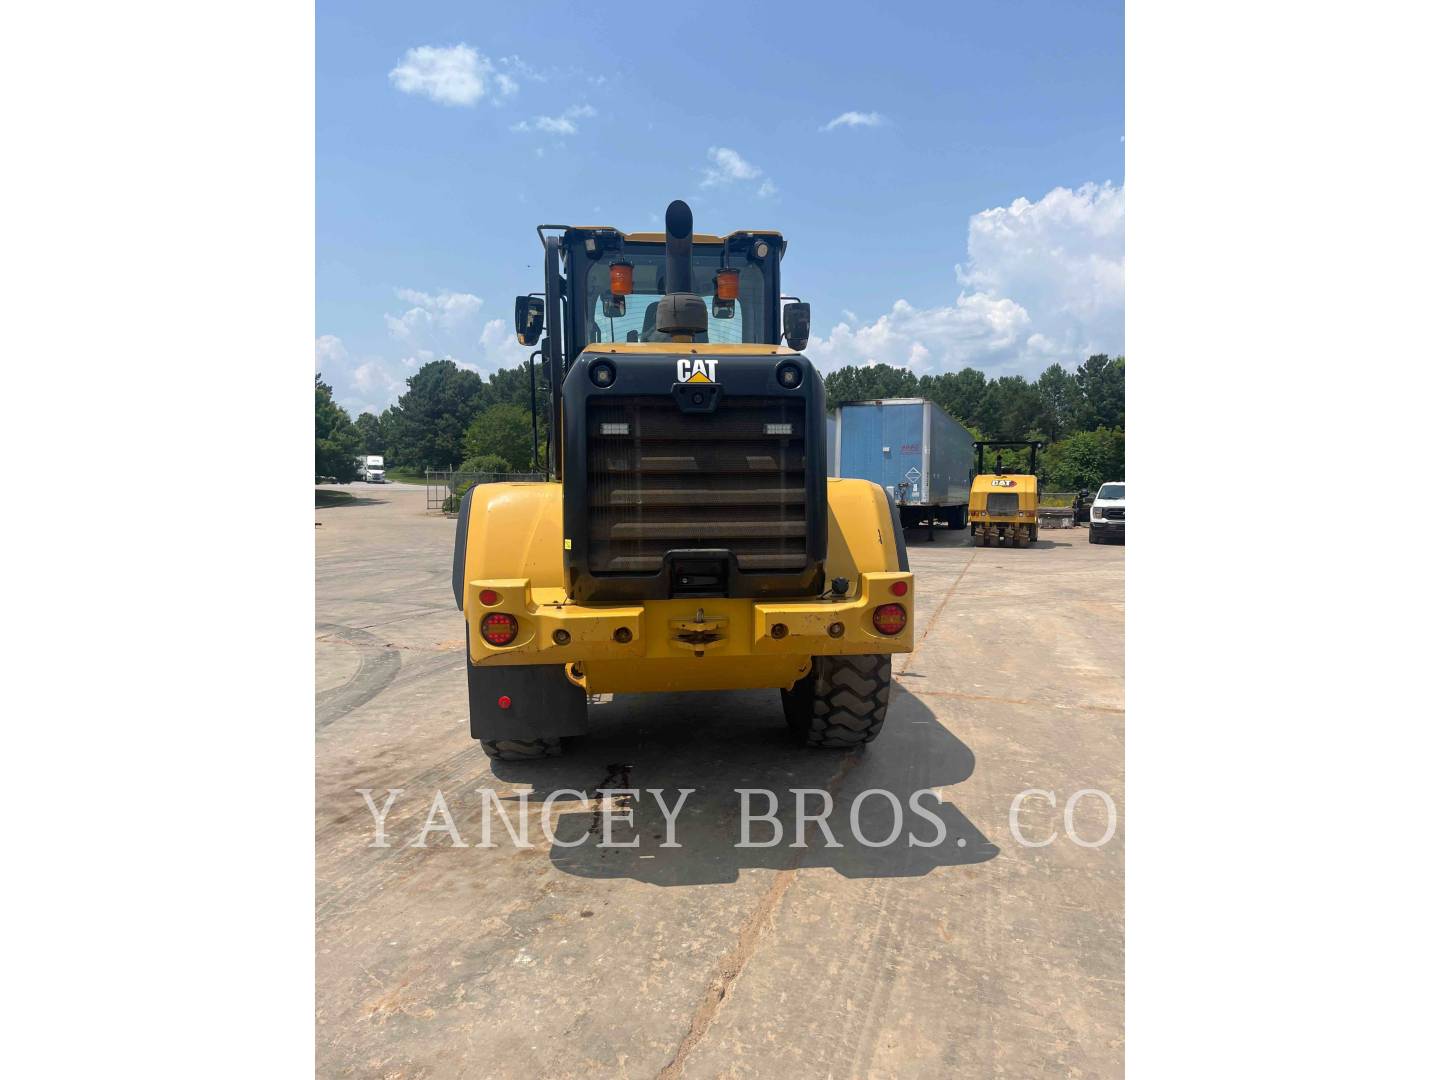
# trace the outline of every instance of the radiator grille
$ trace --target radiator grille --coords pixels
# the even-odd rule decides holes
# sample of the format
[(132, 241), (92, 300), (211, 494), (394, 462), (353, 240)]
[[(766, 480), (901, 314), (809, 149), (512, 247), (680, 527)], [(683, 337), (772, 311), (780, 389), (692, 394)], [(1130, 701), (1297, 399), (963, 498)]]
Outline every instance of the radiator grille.
[(1019, 497), (1017, 492), (996, 492), (988, 494), (986, 502), (986, 510), (992, 514), (1014, 514), (1019, 512)]
[(665, 553), (678, 549), (727, 549), (734, 553), (741, 571), (795, 571), (806, 564), (805, 433), (804, 400), (786, 397), (722, 397), (714, 413), (681, 413), (671, 397), (591, 397), (587, 417), (588, 463), (588, 561), (591, 572), (652, 574), (660, 570)]

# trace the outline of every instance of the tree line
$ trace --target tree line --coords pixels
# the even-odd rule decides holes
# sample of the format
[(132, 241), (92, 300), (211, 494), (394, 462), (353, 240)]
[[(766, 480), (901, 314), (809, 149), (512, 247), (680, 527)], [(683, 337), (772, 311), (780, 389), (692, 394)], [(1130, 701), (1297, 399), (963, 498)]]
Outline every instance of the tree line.
[[(1055, 363), (1032, 381), (1020, 376), (989, 377), (974, 368), (923, 376), (881, 363), (866, 367), (848, 366), (824, 376), (827, 403), (893, 397), (923, 397), (937, 403), (978, 438), (1044, 440), (1039, 467), (1043, 485), (1052, 490), (1094, 490), (1102, 481), (1124, 479), (1125, 358), (1096, 353), (1072, 372)], [(316, 375), (316, 475), (345, 479), (354, 474), (354, 458), (361, 454), (383, 454), (389, 469), (453, 468), (489, 472), (524, 472), (533, 468), (529, 372), (525, 363), (484, 377), (445, 359), (423, 365), (407, 381), (407, 392), (381, 414), (362, 413), (353, 421), (336, 402), (320, 374)], [(550, 398), (537, 369), (541, 468), (545, 462)]]
[(1062, 491), (1094, 490), (1106, 480), (1124, 480), (1125, 358), (1096, 354), (1087, 358), (1074, 373), (1054, 363), (1032, 381), (1016, 375), (990, 378), (975, 368), (918, 377), (910, 370), (881, 363), (866, 367), (848, 366), (825, 376), (826, 398), (831, 407), (842, 401), (895, 397), (923, 397), (941, 406), (976, 438), (1044, 441), (1037, 467), (1044, 488)]
[[(447, 359), (428, 362), (407, 380), (407, 390), (396, 403), (379, 414), (364, 412), (353, 420), (335, 401), (321, 374), (316, 375), (316, 475), (345, 479), (354, 473), (354, 458), (362, 454), (383, 454), (388, 469), (460, 468), (491, 472), (524, 472), (532, 469), (532, 436), (529, 371), (526, 364), (492, 373), (488, 379)], [(539, 406), (540, 458), (543, 469), (548, 433), (548, 389), (537, 384)]]

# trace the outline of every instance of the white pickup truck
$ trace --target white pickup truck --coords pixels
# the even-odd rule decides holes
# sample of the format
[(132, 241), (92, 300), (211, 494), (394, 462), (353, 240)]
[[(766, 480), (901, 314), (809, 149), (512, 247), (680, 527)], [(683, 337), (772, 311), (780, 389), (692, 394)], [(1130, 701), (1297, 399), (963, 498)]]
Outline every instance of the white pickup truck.
[(1109, 538), (1118, 538), (1123, 544), (1125, 535), (1125, 482), (1105, 482), (1099, 489), (1090, 510), (1089, 542), (1093, 544)]

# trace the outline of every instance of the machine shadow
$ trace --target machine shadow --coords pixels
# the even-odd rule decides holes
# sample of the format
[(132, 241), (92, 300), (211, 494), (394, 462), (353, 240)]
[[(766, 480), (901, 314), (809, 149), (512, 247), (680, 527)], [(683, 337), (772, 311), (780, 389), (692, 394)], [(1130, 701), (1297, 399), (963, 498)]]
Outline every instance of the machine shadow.
[[(926, 549), (935, 550), (947, 548), (976, 547), (973, 537), (969, 534), (968, 529), (953, 529), (938, 527), (934, 530), (934, 538), (933, 542), (928, 539), (929, 532), (924, 525), (904, 529), (907, 547), (913, 549), (916, 554), (922, 554)], [(1072, 546), (1072, 541), (1048, 539), (1047, 534), (1057, 530), (1041, 530), (1039, 539), (1025, 546), (1029, 549), (1044, 550)]]
[(376, 505), (380, 505), (388, 501), (363, 495), (351, 495), (347, 493), (322, 490), (317, 490), (315, 494), (315, 509), (322, 509)]
[[(551, 860), (556, 869), (580, 877), (633, 879), (661, 886), (732, 883), (743, 869), (831, 868), (849, 878), (915, 877), (939, 867), (973, 864), (991, 859), (1000, 851), (954, 804), (938, 801), (931, 789), (961, 783), (973, 773), (976, 761), (970, 749), (947, 731), (921, 701), (896, 684), (885, 729), (875, 743), (860, 751), (808, 750), (789, 742), (777, 691), (626, 696), (591, 708), (591, 733), (568, 743), (566, 757), (531, 763), (491, 762), (495, 777), (532, 786), (531, 805), (551, 792), (573, 791), (557, 804)], [(742, 797), (737, 788), (774, 792), (782, 837), (773, 847), (742, 847)], [(834, 805), (827, 819), (836, 847), (814, 823), (806, 828), (805, 847), (797, 847), (796, 789), (828, 789)], [(613, 841), (637, 847), (602, 846), (602, 818), (594, 792), (614, 788), (642, 789), (632, 802), (633, 828), (616, 802)], [(651, 789), (658, 789), (672, 810), (685, 787), (693, 790), (674, 817), (675, 847), (665, 847), (666, 819)], [(751, 823), (751, 843), (768, 843), (776, 833), (775, 825), (757, 818)], [(752, 818), (770, 809), (767, 796), (750, 795)], [(810, 793), (805, 806), (812, 814), (822, 810), (822, 796)]]

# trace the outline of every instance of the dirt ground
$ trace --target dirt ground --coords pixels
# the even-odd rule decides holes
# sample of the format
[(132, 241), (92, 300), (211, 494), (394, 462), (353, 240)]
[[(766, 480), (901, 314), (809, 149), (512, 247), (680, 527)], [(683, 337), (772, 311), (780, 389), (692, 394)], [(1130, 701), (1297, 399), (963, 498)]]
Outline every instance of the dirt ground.
[[(777, 692), (620, 697), (591, 707), (592, 731), (559, 759), (522, 764), (491, 763), (468, 735), (462, 623), (450, 590), (455, 521), (426, 511), (423, 487), (349, 485), (356, 501), (316, 510), (316, 644), (317, 1074), (326, 1077), (1114, 1077), (1123, 1073), (1123, 712), (1124, 546), (1088, 545), (1085, 530), (1046, 530), (1030, 549), (974, 548), (965, 533), (908, 534), (916, 587), (917, 651), (897, 658), (889, 716), (882, 737), (862, 752), (804, 751), (787, 743)], [(742, 848), (740, 788), (777, 791), (784, 836), (779, 846)], [(593, 792), (618, 787), (660, 790), (668, 808), (692, 788), (674, 819), (675, 847), (666, 847), (665, 812), (648, 792), (632, 800), (633, 827), (617, 819), (614, 838), (638, 847), (602, 847), (601, 812), (624, 804)], [(835, 847), (812, 825), (797, 848), (793, 789), (829, 792)], [(515, 822), (528, 792), (528, 846), (516, 845), (494, 812), (490, 844), (481, 847), (487, 812), (501, 806)], [(396, 789), (378, 848), (375, 818), (359, 788), (380, 808)], [(554, 843), (542, 833), (540, 800), (554, 792)], [(461, 847), (432, 812), (439, 791)]]

